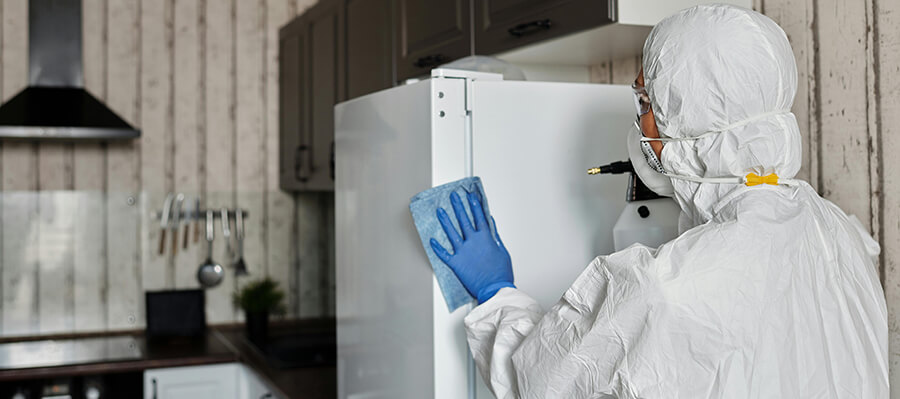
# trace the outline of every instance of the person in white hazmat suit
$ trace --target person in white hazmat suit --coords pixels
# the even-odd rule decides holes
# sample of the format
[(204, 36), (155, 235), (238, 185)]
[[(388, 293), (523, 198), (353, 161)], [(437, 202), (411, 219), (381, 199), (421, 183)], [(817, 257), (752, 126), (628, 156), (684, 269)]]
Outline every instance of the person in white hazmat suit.
[[(817, 194), (807, 183), (791, 179), (802, 164), (798, 124), (790, 110), (796, 91), (797, 69), (786, 35), (771, 19), (750, 10), (724, 5), (703, 5), (684, 10), (658, 23), (644, 44), (643, 71), (636, 84), (641, 129), (633, 131), (629, 148), (638, 175), (655, 191), (673, 196), (681, 206), (681, 236), (655, 249), (639, 245), (593, 260), (556, 305), (545, 313), (531, 297), (514, 287), (511, 260), (500, 239), (489, 232), (477, 196), (468, 196), (475, 223), (461, 216), (457, 233), (444, 210), (437, 211), (453, 246), (452, 251), (432, 242), (433, 247), (480, 303), (464, 320), (470, 347), (481, 374), (497, 398), (888, 398), (887, 309), (875, 268), (879, 247), (857, 220)], [(452, 199), (457, 216), (466, 215), (458, 196)]]

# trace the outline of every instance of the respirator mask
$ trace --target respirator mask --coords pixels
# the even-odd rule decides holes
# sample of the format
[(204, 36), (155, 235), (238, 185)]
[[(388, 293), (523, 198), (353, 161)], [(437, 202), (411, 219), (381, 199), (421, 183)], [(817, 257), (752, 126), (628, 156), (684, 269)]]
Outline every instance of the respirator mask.
[(671, 178), (667, 176), (659, 158), (649, 144), (649, 142), (640, 140), (643, 136), (637, 123), (635, 123), (629, 130), (628, 137), (626, 138), (628, 154), (635, 172), (640, 180), (651, 190), (660, 196), (671, 197), (674, 195), (674, 187)]
[(647, 137), (643, 134), (640, 124), (640, 117), (650, 112), (650, 104), (649, 97), (644, 87), (636, 84), (632, 85), (637, 113), (637, 119), (628, 133), (627, 142), (627, 149), (635, 172), (644, 184), (655, 193), (661, 196), (671, 197), (675, 194), (672, 179), (677, 179), (699, 183), (728, 184), (742, 184), (748, 186), (753, 186), (761, 184), (778, 185), (797, 185), (800, 181), (793, 179), (781, 179), (774, 173), (764, 176), (760, 176), (754, 173), (749, 173), (745, 176), (709, 177), (701, 177), (672, 173), (665, 170), (659, 157), (650, 145), (650, 141), (668, 142), (683, 141), (695, 141), (733, 129), (770, 116), (790, 113), (790, 110), (777, 110), (760, 114), (734, 123), (716, 130), (709, 131), (698, 136), (674, 138), (665, 137), (653, 138)]
[(674, 196), (674, 187), (670, 178), (666, 175), (660, 159), (652, 148), (649, 142), (642, 140), (644, 136), (640, 126), (640, 118), (650, 112), (651, 107), (648, 94), (645, 88), (635, 82), (632, 87), (637, 115), (637, 119), (630, 129), (626, 139), (628, 154), (638, 178), (652, 191), (661, 196), (670, 197)]

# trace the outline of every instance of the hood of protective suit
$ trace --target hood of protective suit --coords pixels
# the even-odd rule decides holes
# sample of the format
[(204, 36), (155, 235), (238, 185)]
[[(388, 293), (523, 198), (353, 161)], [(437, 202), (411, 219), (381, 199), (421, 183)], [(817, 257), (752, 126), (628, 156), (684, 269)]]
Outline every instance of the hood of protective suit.
[[(794, 56), (784, 31), (770, 19), (758, 13), (727, 5), (704, 5), (685, 10), (665, 19), (655, 26), (645, 43), (643, 61), (645, 84), (660, 133), (673, 138), (696, 137), (712, 132), (719, 132), (696, 140), (667, 142), (660, 156), (667, 173), (699, 177), (744, 176), (751, 172), (761, 175), (775, 173), (782, 178), (792, 178), (798, 172), (801, 162), (801, 146), (798, 124), (790, 110), (796, 92), (797, 74)], [(725, 200), (749, 188), (735, 184), (697, 183), (673, 178), (676, 199), (682, 208), (682, 230), (708, 221)]]

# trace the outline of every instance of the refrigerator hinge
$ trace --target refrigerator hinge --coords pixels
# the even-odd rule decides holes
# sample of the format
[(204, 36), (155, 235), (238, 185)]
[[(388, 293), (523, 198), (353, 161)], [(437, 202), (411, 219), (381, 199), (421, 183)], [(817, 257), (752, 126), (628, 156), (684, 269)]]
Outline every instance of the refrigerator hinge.
[(470, 177), (474, 176), (473, 154), (473, 142), (472, 121), (473, 79), (466, 79), (464, 88), (465, 94), (465, 102), (464, 106), (465, 118), (465, 123), (464, 140), (466, 152), (465, 160), (466, 172), (466, 176)]
[(464, 110), (467, 115), (471, 112), (473, 105), (473, 83), (476, 79), (464, 77), (442, 76), (437, 76), (432, 79), (459, 79), (465, 81), (464, 90), (465, 95), (464, 98)]
[(474, 79), (467, 78), (465, 86), (465, 110), (467, 115), (470, 115), (473, 107), (473, 85)]

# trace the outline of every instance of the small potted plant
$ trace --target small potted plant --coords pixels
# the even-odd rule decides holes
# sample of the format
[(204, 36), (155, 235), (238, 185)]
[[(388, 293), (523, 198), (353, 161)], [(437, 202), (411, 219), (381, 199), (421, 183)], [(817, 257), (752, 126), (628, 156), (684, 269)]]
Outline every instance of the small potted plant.
[(283, 291), (278, 288), (278, 283), (268, 277), (260, 280), (251, 281), (238, 291), (234, 293), (233, 299), (234, 305), (243, 309), (246, 317), (245, 323), (247, 335), (250, 341), (260, 346), (265, 346), (268, 333), (268, 320), (270, 314), (283, 314), (285, 310), (283, 302), (285, 296)]

